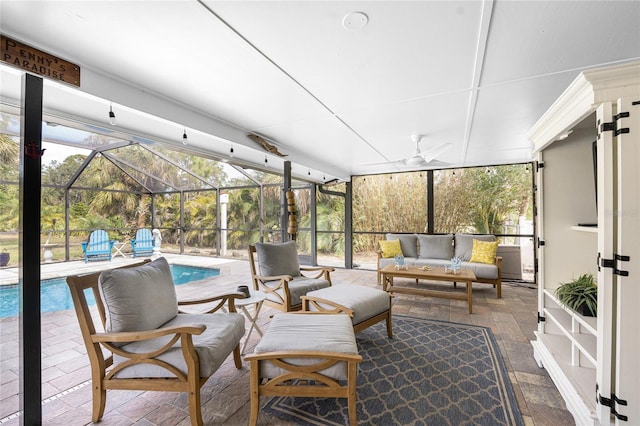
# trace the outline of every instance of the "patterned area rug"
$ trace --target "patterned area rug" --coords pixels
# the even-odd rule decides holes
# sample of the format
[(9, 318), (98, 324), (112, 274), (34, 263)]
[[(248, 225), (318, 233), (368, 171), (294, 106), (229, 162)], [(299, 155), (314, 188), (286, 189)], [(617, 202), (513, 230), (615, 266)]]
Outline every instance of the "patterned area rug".
[[(384, 321), (357, 334), (358, 352), (364, 357), (358, 372), (357, 400), (358, 424), (366, 425), (524, 425), (506, 369), (493, 334), (490, 328), (394, 315), (393, 320), (394, 339), (387, 339)], [(273, 397), (262, 410), (277, 417), (302, 425), (348, 425), (347, 399), (328, 398)]]

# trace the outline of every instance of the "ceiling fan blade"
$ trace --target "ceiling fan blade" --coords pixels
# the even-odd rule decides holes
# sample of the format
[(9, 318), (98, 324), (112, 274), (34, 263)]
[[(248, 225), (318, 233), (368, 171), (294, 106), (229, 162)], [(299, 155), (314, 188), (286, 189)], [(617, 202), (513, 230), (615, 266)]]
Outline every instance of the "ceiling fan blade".
[(451, 143), (443, 143), (428, 150), (421, 153), (420, 156), (428, 163), (432, 161), (444, 152), (452, 147), (454, 145)]
[(374, 166), (379, 165), (398, 164), (406, 164), (407, 159), (400, 159), (402, 160), (389, 161), (373, 163), (368, 163), (362, 165), (364, 166)]
[(450, 166), (452, 163), (442, 161), (438, 160), (430, 160), (426, 165), (430, 167), (443, 167)]
[(451, 148), (454, 144), (450, 143), (442, 143), (422, 153), (419, 148), (419, 143), (423, 138), (423, 136), (413, 135), (412, 138), (416, 145), (416, 151), (413, 156), (399, 160), (364, 164), (365, 166), (388, 165), (394, 164), (413, 167), (436, 166), (440, 165), (445, 166), (451, 164), (445, 162), (435, 161), (436, 158), (445, 151)]

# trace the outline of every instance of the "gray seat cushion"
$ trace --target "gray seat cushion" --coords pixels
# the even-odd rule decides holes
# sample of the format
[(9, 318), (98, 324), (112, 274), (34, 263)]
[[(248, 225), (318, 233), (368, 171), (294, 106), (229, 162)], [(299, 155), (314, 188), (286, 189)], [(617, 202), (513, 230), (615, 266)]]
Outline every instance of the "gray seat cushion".
[(494, 264), (487, 264), (475, 262), (462, 262), (461, 268), (473, 271), (478, 279), (498, 279), (498, 267)]
[[(461, 269), (467, 269), (472, 270), (478, 279), (497, 279), (498, 275), (498, 267), (494, 264), (485, 264), (473, 262), (467, 262), (463, 261), (461, 265)], [(443, 268), (450, 265), (450, 259), (422, 259), (409, 259), (407, 264), (411, 266), (419, 266), (417, 267), (425, 266)], [(393, 265), (393, 259), (380, 259), (380, 264), (381, 268), (390, 264)]]
[(267, 276), (289, 275), (293, 277), (300, 276), (300, 269), (297, 251), (297, 246), (295, 241), (290, 241), (285, 243), (256, 243), (255, 246), (258, 260), (260, 275)]
[(427, 266), (437, 268), (444, 268), (450, 265), (451, 262), (450, 259), (419, 259), (415, 261), (415, 266), (420, 266), (418, 267)]
[[(380, 263), (380, 268), (384, 268), (386, 266), (390, 265), (394, 265), (394, 258), (381, 258), (379, 259)], [(404, 257), (405, 265), (410, 266), (415, 266), (418, 260), (417, 258), (409, 257)]]
[[(352, 354), (358, 354), (355, 336), (351, 319), (345, 314), (321, 314), (281, 313), (274, 316), (262, 338), (255, 348), (254, 353), (260, 353), (282, 351), (322, 351)], [(337, 380), (347, 380), (347, 366), (345, 362), (340, 362), (320, 373)], [(286, 372), (268, 361), (260, 361), (259, 374), (261, 378), (273, 378)], [(317, 363), (318, 359), (309, 359), (295, 358), (287, 361), (295, 365), (311, 365)]]
[[(297, 305), (301, 303), (301, 297), (312, 291), (328, 287), (330, 287), (330, 282), (324, 279), (318, 278), (308, 278), (303, 276), (299, 276), (293, 278), (288, 284), (290, 296), (290, 304), (293, 306)], [(268, 294), (267, 299), (275, 302), (279, 302), (275, 296)], [(282, 295), (282, 291), (280, 290), (275, 293)]]
[(99, 277), (99, 290), (105, 306), (106, 314), (106, 332), (142, 331), (155, 329), (175, 317), (178, 312), (177, 299), (169, 265), (165, 258), (161, 257), (152, 262), (137, 267), (113, 269), (101, 273)]
[[(353, 316), (352, 321), (354, 325), (364, 321), (390, 309), (390, 298), (388, 293), (381, 290), (363, 286), (343, 284), (344, 285), (335, 285), (331, 287), (318, 290), (307, 293), (307, 296), (322, 298), (339, 304), (353, 310)], [(311, 306), (310, 310), (318, 310)]]
[[(214, 313), (210, 314), (179, 314), (161, 327), (204, 324), (207, 328), (202, 334), (193, 336), (193, 343), (199, 357), (201, 377), (209, 377), (215, 372), (239, 343), (245, 332), (244, 321), (244, 315), (237, 313)], [(151, 364), (139, 364), (125, 368), (115, 376), (121, 378), (156, 377), (172, 377), (166, 369)], [(173, 335), (163, 337), (146, 341), (132, 342), (122, 346), (123, 350), (135, 353), (149, 352), (160, 347), (168, 342)], [(176, 367), (186, 375), (187, 370), (179, 340), (170, 350), (156, 358), (165, 361)], [(127, 359), (114, 354), (114, 364), (122, 362)]]

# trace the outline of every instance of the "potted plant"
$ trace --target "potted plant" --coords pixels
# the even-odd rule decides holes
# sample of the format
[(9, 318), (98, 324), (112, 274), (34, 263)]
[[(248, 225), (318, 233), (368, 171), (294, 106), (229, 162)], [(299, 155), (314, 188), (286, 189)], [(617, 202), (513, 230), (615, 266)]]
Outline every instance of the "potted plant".
[(597, 314), (597, 284), (592, 274), (584, 274), (569, 282), (563, 283), (555, 290), (555, 295), (562, 304), (585, 316), (590, 316), (595, 317)]

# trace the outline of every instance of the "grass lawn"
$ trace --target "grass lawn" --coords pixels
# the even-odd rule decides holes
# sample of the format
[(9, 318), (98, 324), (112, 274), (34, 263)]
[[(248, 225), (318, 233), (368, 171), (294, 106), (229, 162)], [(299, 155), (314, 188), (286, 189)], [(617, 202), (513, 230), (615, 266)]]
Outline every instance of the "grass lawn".
[[(11, 256), (7, 267), (18, 267), (19, 239), (17, 233), (0, 233), (0, 252), (7, 252)], [(63, 260), (65, 256), (64, 237), (62, 234), (58, 239), (54, 235), (49, 241), (50, 244), (58, 244), (58, 246), (51, 249), (54, 255), (53, 260)], [(70, 244), (70, 259), (82, 259), (83, 255), (81, 243), (85, 238), (78, 236), (72, 236)], [(43, 234), (41, 237), (41, 243), (44, 244), (47, 239), (47, 235)], [(43, 254), (45, 250), (40, 250), (40, 260), (44, 262)]]

